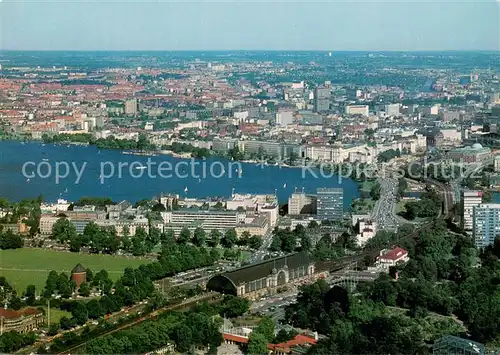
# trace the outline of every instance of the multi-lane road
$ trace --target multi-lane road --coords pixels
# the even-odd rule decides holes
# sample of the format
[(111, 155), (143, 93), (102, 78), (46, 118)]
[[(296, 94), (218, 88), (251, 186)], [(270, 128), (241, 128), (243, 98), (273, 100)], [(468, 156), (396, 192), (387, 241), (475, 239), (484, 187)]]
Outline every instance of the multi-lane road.
[(263, 261), (265, 256), (268, 254), (268, 250), (272, 242), (272, 240), (273, 236), (272, 231), (268, 231), (263, 237), (262, 240), (263, 242), (260, 248), (252, 254), (248, 260), (249, 263), (252, 264), (257, 263)]
[(398, 182), (396, 179), (388, 178), (379, 178), (378, 181), (380, 185), (380, 198), (376, 202), (372, 213), (372, 217), (380, 229), (393, 230), (397, 230), (400, 224), (400, 221), (395, 211), (396, 207), (397, 197)]

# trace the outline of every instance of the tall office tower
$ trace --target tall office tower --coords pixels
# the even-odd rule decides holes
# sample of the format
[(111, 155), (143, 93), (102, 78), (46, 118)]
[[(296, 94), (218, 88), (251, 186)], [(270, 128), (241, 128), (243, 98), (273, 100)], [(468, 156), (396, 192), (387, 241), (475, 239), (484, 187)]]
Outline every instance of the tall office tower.
[(481, 204), (481, 205), (473, 207), (473, 236), (476, 247), (480, 248), (484, 248), (494, 243), (496, 237), (500, 235), (500, 204)]
[(315, 89), (314, 98), (314, 108), (315, 112), (321, 112), (328, 111), (330, 108), (330, 101), (331, 95), (330, 88), (328, 87), (320, 86)]
[(470, 190), (468, 191), (462, 191), (461, 198), (462, 217), (461, 224), (463, 229), (467, 232), (471, 232), (473, 228), (473, 208), (481, 204), (482, 202), (482, 191)]
[(137, 112), (137, 100), (135, 99), (131, 99), (133, 100), (127, 100), (125, 103), (125, 114), (130, 115), (135, 115)]
[(343, 188), (317, 188), (317, 215), (319, 219), (326, 220), (339, 220), (343, 218)]

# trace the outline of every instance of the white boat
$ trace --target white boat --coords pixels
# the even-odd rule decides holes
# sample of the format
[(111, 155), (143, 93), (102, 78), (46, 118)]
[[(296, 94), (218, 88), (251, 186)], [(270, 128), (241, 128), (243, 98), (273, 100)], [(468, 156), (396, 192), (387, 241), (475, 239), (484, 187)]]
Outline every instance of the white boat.
[(42, 161), (46, 162), (50, 159), (45, 158), (43, 158)]
[(186, 186), (184, 190), (184, 192), (188, 192), (188, 187)]
[(26, 181), (28, 184), (30, 181), (30, 179), (28, 177)]
[(134, 168), (138, 170), (143, 170), (147, 168), (146, 166), (138, 166)]
[(283, 188), (286, 188), (287, 184), (285, 183), (283, 186)]

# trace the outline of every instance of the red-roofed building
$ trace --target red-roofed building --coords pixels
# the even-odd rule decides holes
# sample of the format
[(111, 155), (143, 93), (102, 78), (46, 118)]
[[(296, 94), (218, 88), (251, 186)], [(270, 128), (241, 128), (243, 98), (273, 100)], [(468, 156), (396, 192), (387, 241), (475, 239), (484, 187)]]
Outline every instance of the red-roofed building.
[(299, 334), (295, 336), (295, 338), (283, 343), (275, 344), (268, 344), (268, 348), (273, 355), (279, 355), (292, 354), (294, 349), (294, 348), (301, 347), (310, 346), (316, 344), (317, 340), (311, 337)]
[(227, 344), (232, 344), (239, 345), (248, 343), (248, 338), (243, 336), (231, 334), (229, 333), (223, 333), (224, 342)]
[(379, 256), (377, 258), (377, 265), (384, 267), (394, 266), (399, 263), (406, 263), (409, 259), (408, 255), (408, 251), (396, 246), (389, 250), (385, 249), (381, 251)]
[[(309, 346), (316, 344), (317, 340), (315, 338), (300, 334), (297, 334), (295, 338), (283, 343), (275, 344), (268, 344), (269, 353), (274, 355), (278, 355), (293, 354), (294, 349), (301, 348)], [(245, 336), (228, 333), (223, 333), (224, 342), (227, 344), (233, 344), (241, 346), (248, 343), (249, 338)]]
[(22, 333), (31, 331), (35, 329), (44, 322), (44, 318), (43, 313), (39, 310), (35, 308), (30, 307), (19, 311), (8, 309), (0, 308), (0, 319), (2, 332), (15, 331)]

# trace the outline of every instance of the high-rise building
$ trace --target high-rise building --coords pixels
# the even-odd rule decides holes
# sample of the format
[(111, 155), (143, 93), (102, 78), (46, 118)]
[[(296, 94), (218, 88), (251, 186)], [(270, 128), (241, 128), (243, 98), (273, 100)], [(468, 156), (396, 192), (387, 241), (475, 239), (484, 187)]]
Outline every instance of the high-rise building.
[(481, 204), (473, 207), (473, 235), (476, 247), (483, 248), (494, 243), (495, 238), (500, 235), (500, 204)]
[(133, 100), (127, 100), (125, 103), (125, 114), (130, 115), (135, 115), (137, 112), (137, 100), (135, 99), (131, 99)]
[(481, 204), (482, 202), (482, 192), (474, 190), (470, 190), (466, 191), (462, 191), (461, 198), (462, 218), (461, 223), (462, 227), (465, 231), (470, 232), (473, 230), (473, 208)]
[(343, 218), (343, 188), (317, 188), (317, 215), (319, 219), (326, 220), (339, 220)]
[(316, 196), (306, 194), (302, 192), (298, 193), (293, 193), (290, 197), (288, 201), (288, 212), (290, 215), (309, 214), (315, 214), (317, 210), (317, 200)]
[(314, 108), (315, 112), (321, 112), (328, 111), (330, 108), (330, 101), (331, 95), (330, 88), (328, 87), (320, 86), (315, 89), (314, 98)]

